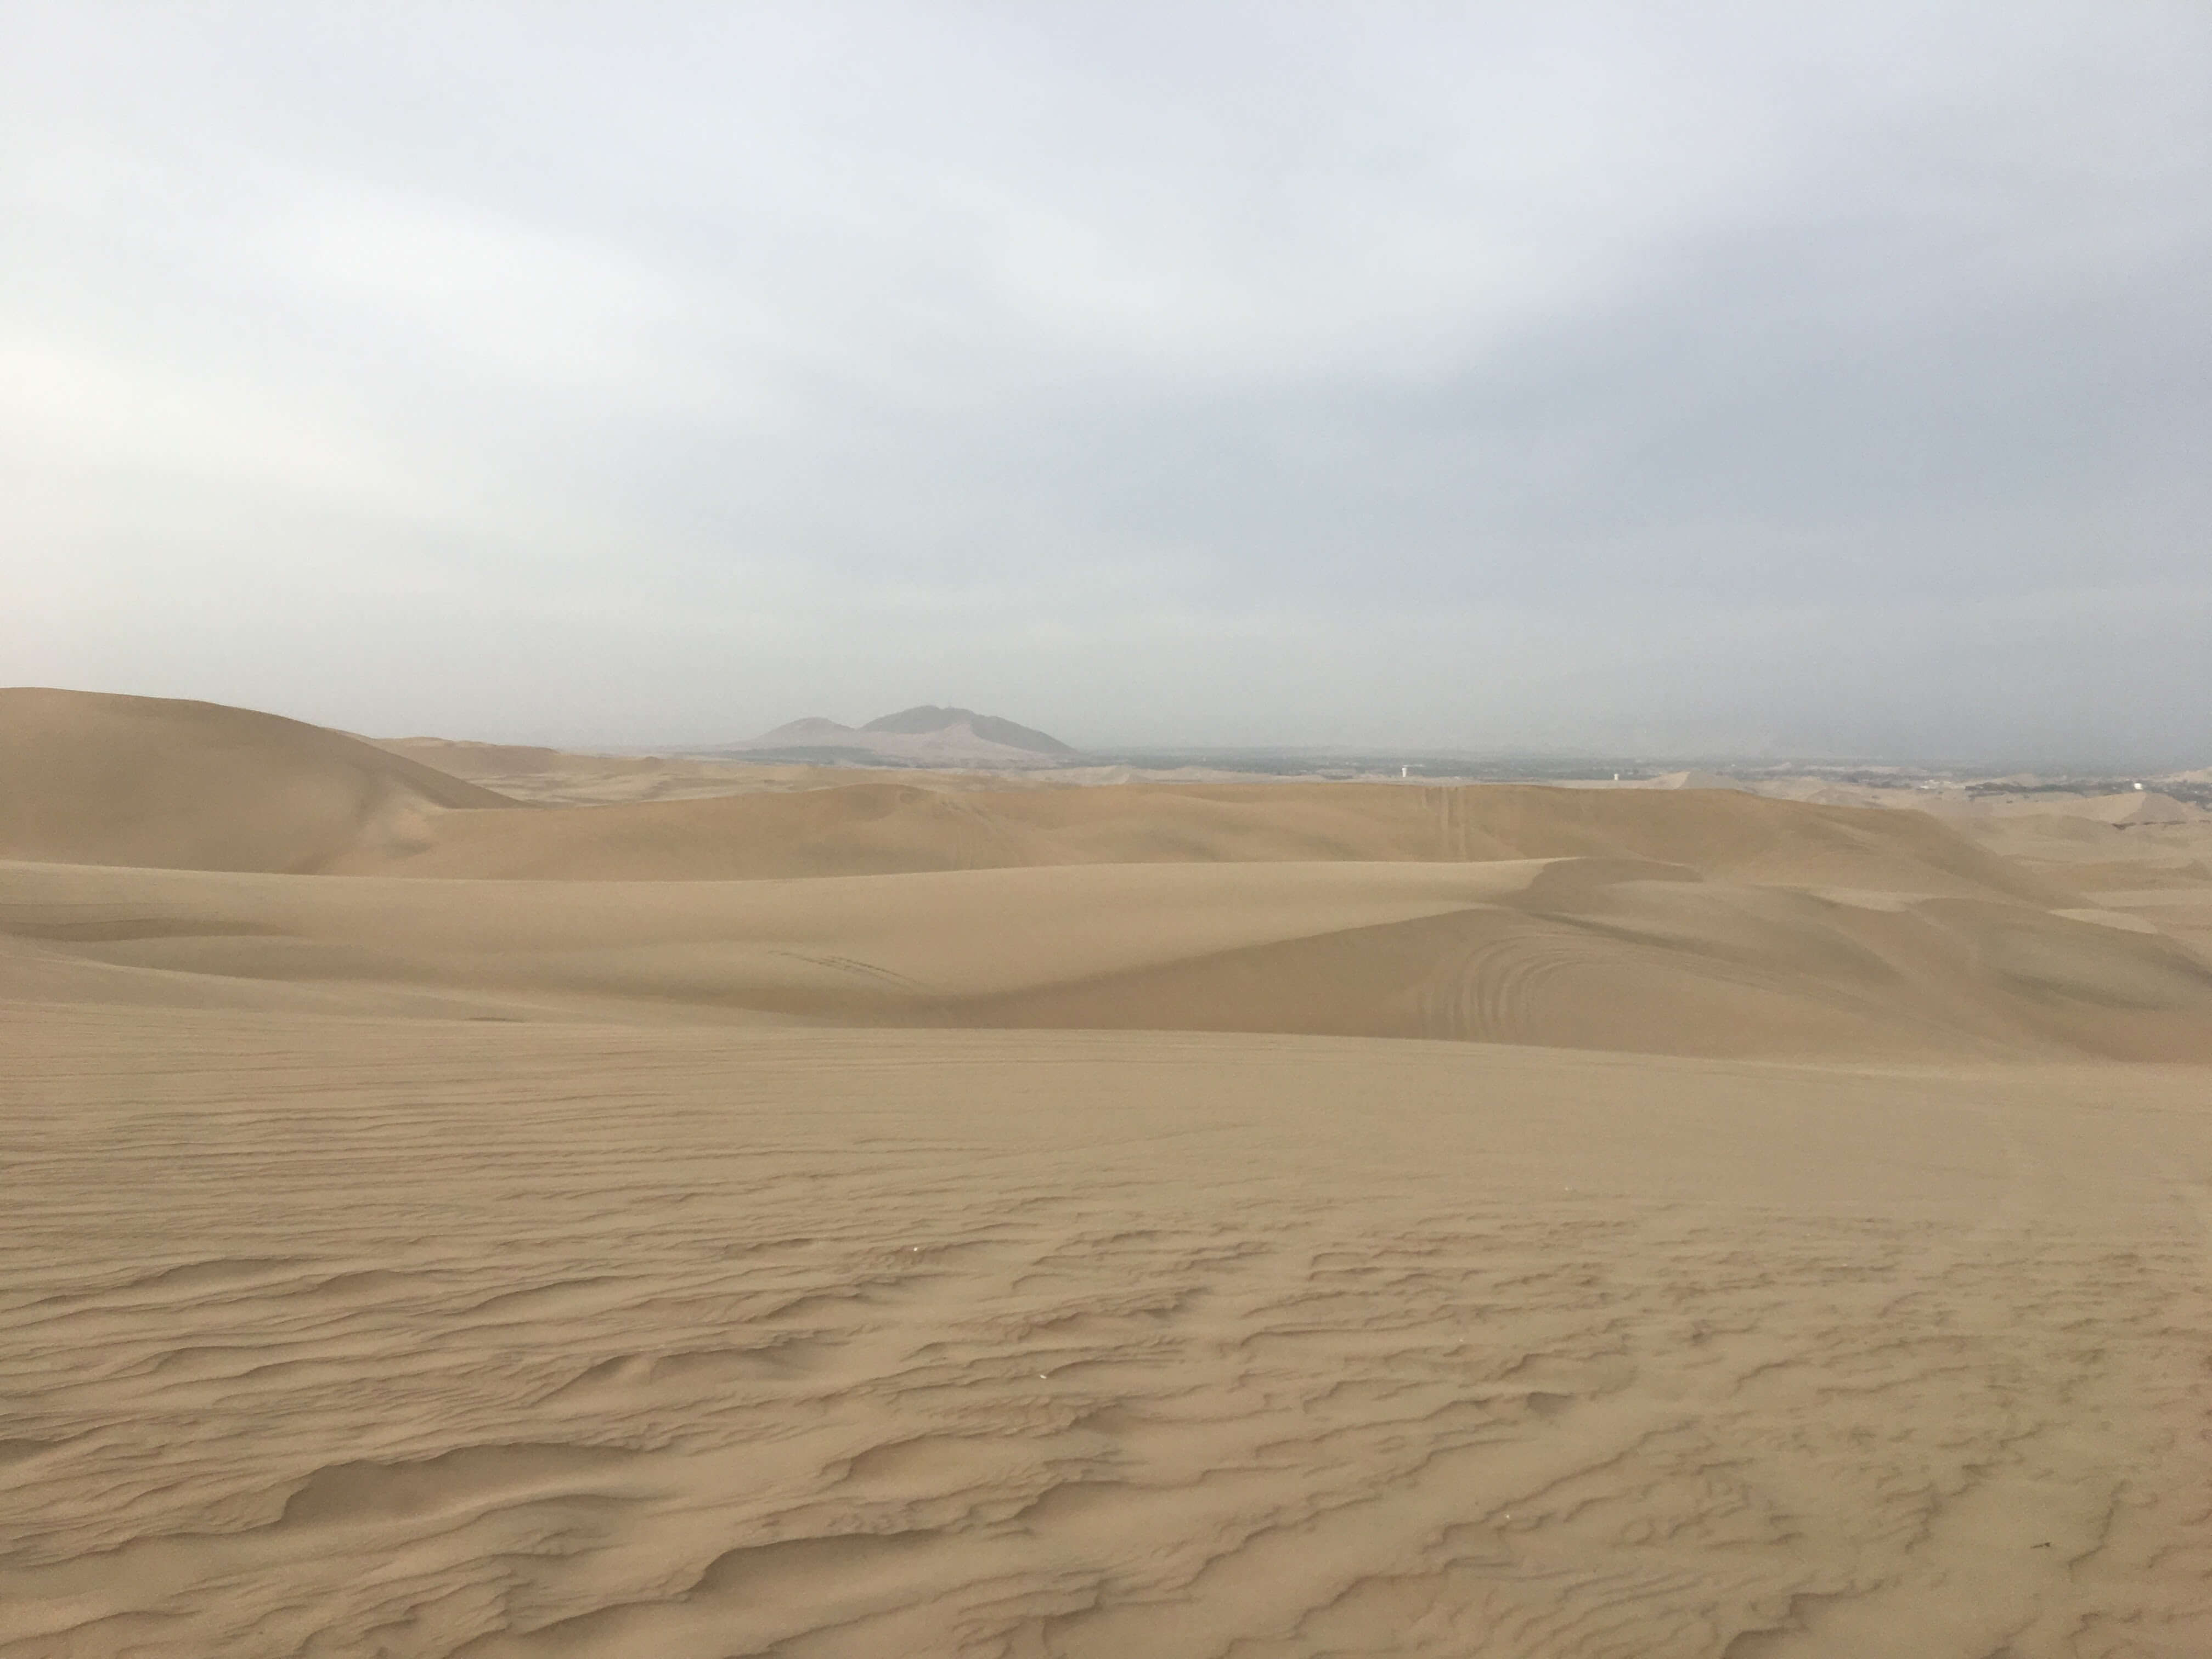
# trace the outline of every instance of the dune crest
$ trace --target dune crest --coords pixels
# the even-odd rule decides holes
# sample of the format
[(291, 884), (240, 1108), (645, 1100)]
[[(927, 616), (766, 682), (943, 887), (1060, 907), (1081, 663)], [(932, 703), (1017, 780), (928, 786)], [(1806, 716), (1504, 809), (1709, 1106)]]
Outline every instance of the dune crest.
[(514, 805), (504, 796), (355, 738), (279, 716), (212, 704), (35, 688), (0, 689), (0, 848), (9, 857), (61, 862), (219, 870), (319, 872), (345, 858), (408, 856), (441, 814), (457, 808), (486, 811)]
[(1359, 783), (1216, 784), (1139, 783), (1063, 788), (947, 788), (906, 779), (617, 805), (532, 808), (360, 739), (251, 711), (70, 692), (0, 691), (0, 760), (11, 787), (0, 816), (0, 858), (160, 867), (576, 880), (717, 880), (1088, 864), (1463, 861), (1574, 857), (1649, 859), (1753, 881), (2045, 896), (2045, 889), (1948, 827), (1917, 813), (1819, 805), (1718, 790), (1603, 792), (1516, 785), (1380, 788)]
[[(500, 1018), (1222, 1031), (1458, 1040), (1695, 1055), (2212, 1059), (2212, 966), (2154, 909), (2116, 910), (2021, 868), (1921, 813), (1780, 800), (1736, 791), (1150, 783), (1054, 788), (953, 788), (892, 780), (623, 805), (526, 808), (358, 740), (245, 711), (44, 692), (0, 696), (16, 791), (0, 851), (21, 860), (0, 879), (0, 983), (20, 994), (158, 1004), (457, 1012)], [(547, 763), (527, 750), (490, 758), (522, 769)]]

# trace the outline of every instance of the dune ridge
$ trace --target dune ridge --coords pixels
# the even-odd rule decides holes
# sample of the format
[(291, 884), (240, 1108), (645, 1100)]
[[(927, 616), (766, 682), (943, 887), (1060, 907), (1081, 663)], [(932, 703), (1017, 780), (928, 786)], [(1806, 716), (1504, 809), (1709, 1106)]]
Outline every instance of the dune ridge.
[(0, 760), (10, 787), (0, 816), (0, 856), (27, 860), (271, 872), (580, 880), (715, 880), (1086, 864), (1496, 860), (1565, 856), (1656, 860), (1751, 880), (2050, 896), (2018, 869), (1923, 815), (1777, 800), (1736, 792), (1600, 792), (1508, 784), (1384, 789), (1361, 784), (1121, 784), (1079, 788), (950, 789), (896, 781), (606, 805), (532, 808), (359, 739), (250, 711), (75, 693), (0, 691)]
[(204, 706), (14, 693), (0, 698), (15, 803), (0, 825), (0, 981), (26, 994), (195, 1005), (464, 1012), (483, 1017), (1214, 1030), (1444, 1039), (1692, 1054), (2212, 1058), (2212, 970), (2172, 904), (2112, 910), (1914, 812), (1778, 800), (1737, 791), (1140, 783), (1076, 788), (945, 788), (890, 780), (615, 805), (526, 808), (339, 733)]
[(0, 689), (0, 851), (17, 859), (224, 870), (314, 871), (349, 856), (404, 856), (436, 819), (449, 809), (500, 810), (514, 805), (495, 792), (343, 734), (280, 716), (211, 704), (34, 688)]
[(0, 988), (119, 1000), (299, 1006), (350, 994), (484, 1017), (786, 1020), (843, 1024), (1250, 1031), (1447, 1039), (1688, 1054), (1979, 1055), (2040, 1054), (2160, 1060), (2212, 1059), (2212, 967), (2148, 923), (2119, 927), (2096, 908), (2057, 912), (1991, 894), (1869, 897), (1707, 879), (1687, 866), (1570, 858), (1467, 862), (1079, 866), (724, 883), (618, 883), (342, 878), (0, 865)]
[(948, 791), (890, 782), (590, 809), (549, 809), (520, 818), (461, 811), (442, 814), (404, 848), (379, 843), (332, 856), (331, 872), (507, 878), (711, 880), (1082, 864), (1292, 861), (1475, 861), (1572, 856), (1647, 859), (1756, 879), (2043, 896), (2048, 890), (1933, 818), (1881, 809), (1813, 805), (1735, 793), (1618, 793), (1516, 785), (1389, 788), (1356, 783), (1104, 785), (1083, 788)]

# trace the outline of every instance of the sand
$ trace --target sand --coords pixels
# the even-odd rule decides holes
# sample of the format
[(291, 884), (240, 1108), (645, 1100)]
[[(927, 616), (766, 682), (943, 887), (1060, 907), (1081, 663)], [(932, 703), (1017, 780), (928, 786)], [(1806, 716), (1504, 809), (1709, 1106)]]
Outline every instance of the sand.
[(1991, 828), (1708, 790), (1575, 792), (1294, 785), (1003, 789), (906, 780), (618, 805), (520, 806), (343, 735), (205, 707), (0, 692), (0, 1098), (9, 1199), (0, 1249), (0, 1655), (2203, 1655), (2212, 1644), (2212, 881), (2186, 824)]

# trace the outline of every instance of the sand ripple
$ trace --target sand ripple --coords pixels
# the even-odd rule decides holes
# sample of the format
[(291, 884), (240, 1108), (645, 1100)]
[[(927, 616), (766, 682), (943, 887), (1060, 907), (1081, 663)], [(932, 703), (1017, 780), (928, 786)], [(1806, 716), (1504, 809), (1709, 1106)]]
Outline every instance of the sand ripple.
[(7, 1231), (0, 1286), (0, 1654), (822, 1655), (2197, 1655), (2212, 1650), (2211, 1146), (2199, 1072), (2109, 1069), (1859, 1073), (1352, 1041), (1098, 1033), (762, 1032), (523, 1027), (46, 1008), (5, 1012)]

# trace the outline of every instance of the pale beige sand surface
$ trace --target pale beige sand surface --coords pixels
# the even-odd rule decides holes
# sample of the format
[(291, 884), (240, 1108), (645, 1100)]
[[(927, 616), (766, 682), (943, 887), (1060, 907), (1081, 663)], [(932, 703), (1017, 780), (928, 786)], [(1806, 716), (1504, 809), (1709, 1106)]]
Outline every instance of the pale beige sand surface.
[(722, 797), (528, 806), (343, 734), (209, 705), (0, 691), (0, 1659), (135, 1655), (855, 1655), (2199, 1656), (2212, 1652), (2212, 872), (2202, 826), (2029, 816), (1962, 821), (1721, 791), (1182, 784), (1014, 789), (925, 778), (820, 787), (792, 776)]
[(750, 882), (530, 882), (278, 876), (0, 864), (0, 994), (47, 999), (299, 1008), (379, 1006), (489, 1017), (799, 1019), (844, 1024), (1218, 1030), (1471, 1039), (1681, 1054), (2212, 1059), (2212, 965), (2149, 917), (2062, 898), (2056, 908), (1991, 892), (1806, 889), (1709, 879), (1687, 866), (1613, 859), (1076, 866)]
[(1454, 1045), (1205, 1035), (680, 1030), (15, 1007), (0, 1016), (9, 1054), (0, 1653), (58, 1654), (905, 1655), (2198, 1655), (2212, 1650), (2211, 1126), (2202, 1072), (2153, 1068), (1800, 1068)]
[(0, 850), (10, 856), (220, 869), (307, 870), (378, 847), (396, 852), (448, 808), (512, 809), (498, 793), (343, 735), (283, 718), (217, 705), (29, 688), (0, 689)]
[[(686, 799), (758, 791), (824, 787), (869, 776), (851, 768), (750, 763), (672, 757), (580, 754), (543, 747), (496, 744), (430, 738), (369, 739), (379, 749), (416, 761), (518, 801), (544, 805), (606, 805)], [(1006, 786), (1020, 777), (982, 773), (916, 770), (890, 775), (938, 790)]]

